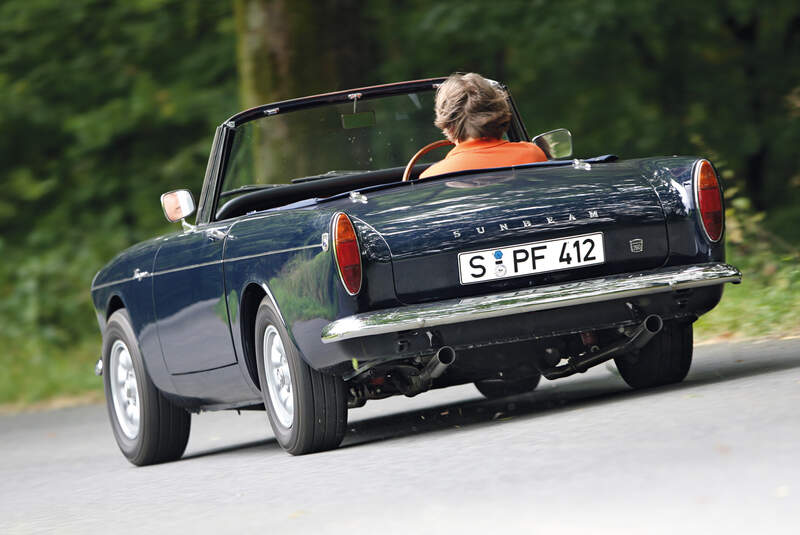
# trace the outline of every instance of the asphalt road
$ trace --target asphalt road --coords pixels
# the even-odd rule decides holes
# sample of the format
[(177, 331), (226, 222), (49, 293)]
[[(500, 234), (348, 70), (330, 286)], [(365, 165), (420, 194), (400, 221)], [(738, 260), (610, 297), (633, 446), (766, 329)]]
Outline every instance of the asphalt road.
[(114, 533), (335, 533), (799, 533), (800, 524), (800, 339), (755, 343), (723, 344), (696, 348), (693, 369), (682, 385), (633, 393), (610, 369), (602, 365), (581, 376), (554, 382), (543, 381), (535, 393), (499, 401), (484, 401), (471, 385), (426, 393), (413, 399), (399, 398), (372, 402), (350, 412), (349, 432), (340, 450), (302, 457), (287, 456), (272, 439), (264, 413), (208, 413), (196, 416), (186, 456), (177, 463), (135, 469), (117, 451), (103, 405), (38, 413), (0, 416), (0, 533)]

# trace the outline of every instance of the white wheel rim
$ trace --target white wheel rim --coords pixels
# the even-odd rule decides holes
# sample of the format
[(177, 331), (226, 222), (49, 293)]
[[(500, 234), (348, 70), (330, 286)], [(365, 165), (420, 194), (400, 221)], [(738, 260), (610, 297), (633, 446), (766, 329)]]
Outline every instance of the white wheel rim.
[(116, 340), (112, 346), (110, 354), (108, 371), (110, 388), (117, 421), (124, 435), (130, 439), (135, 439), (139, 432), (141, 411), (139, 401), (138, 384), (131, 356), (128, 348), (122, 340)]
[(287, 356), (280, 334), (274, 326), (269, 325), (265, 331), (263, 338), (263, 361), (269, 395), (275, 416), (283, 427), (290, 428), (293, 423), (294, 408), (292, 379)]

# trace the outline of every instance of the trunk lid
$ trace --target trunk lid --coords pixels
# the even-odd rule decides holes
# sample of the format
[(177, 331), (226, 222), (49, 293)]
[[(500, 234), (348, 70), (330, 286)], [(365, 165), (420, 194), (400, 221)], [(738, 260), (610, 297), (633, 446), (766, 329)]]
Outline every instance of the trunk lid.
[[(593, 164), (591, 170), (575, 169), (572, 165), (494, 170), (475, 174), (422, 181), (411, 186), (368, 192), (369, 203), (354, 206), (347, 212), (370, 225), (385, 239), (390, 249), (397, 295), (402, 302), (411, 303), (486, 293), (657, 267), (664, 263), (668, 250), (664, 213), (654, 190), (635, 165), (620, 163)], [(459, 253), (506, 247), (534, 242), (591, 234), (602, 233), (606, 261), (599, 264), (463, 285), (459, 276)]]

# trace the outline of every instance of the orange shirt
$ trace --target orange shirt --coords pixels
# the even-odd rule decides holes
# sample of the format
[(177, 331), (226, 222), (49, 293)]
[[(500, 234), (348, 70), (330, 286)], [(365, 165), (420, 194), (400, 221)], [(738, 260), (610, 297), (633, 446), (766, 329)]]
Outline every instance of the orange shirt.
[(457, 171), (510, 166), (543, 161), (547, 159), (542, 150), (531, 142), (512, 142), (496, 139), (472, 139), (460, 143), (448, 152), (444, 159), (433, 164), (419, 176), (423, 178)]

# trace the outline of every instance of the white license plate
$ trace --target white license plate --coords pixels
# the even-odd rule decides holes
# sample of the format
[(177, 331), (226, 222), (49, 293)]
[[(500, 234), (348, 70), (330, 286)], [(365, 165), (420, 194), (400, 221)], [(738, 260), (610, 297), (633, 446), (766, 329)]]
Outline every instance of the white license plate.
[(462, 253), (458, 255), (460, 281), (462, 285), (523, 276), (553, 271), (570, 269), (604, 263), (603, 233), (594, 233), (557, 239), (521, 244), (508, 247)]

